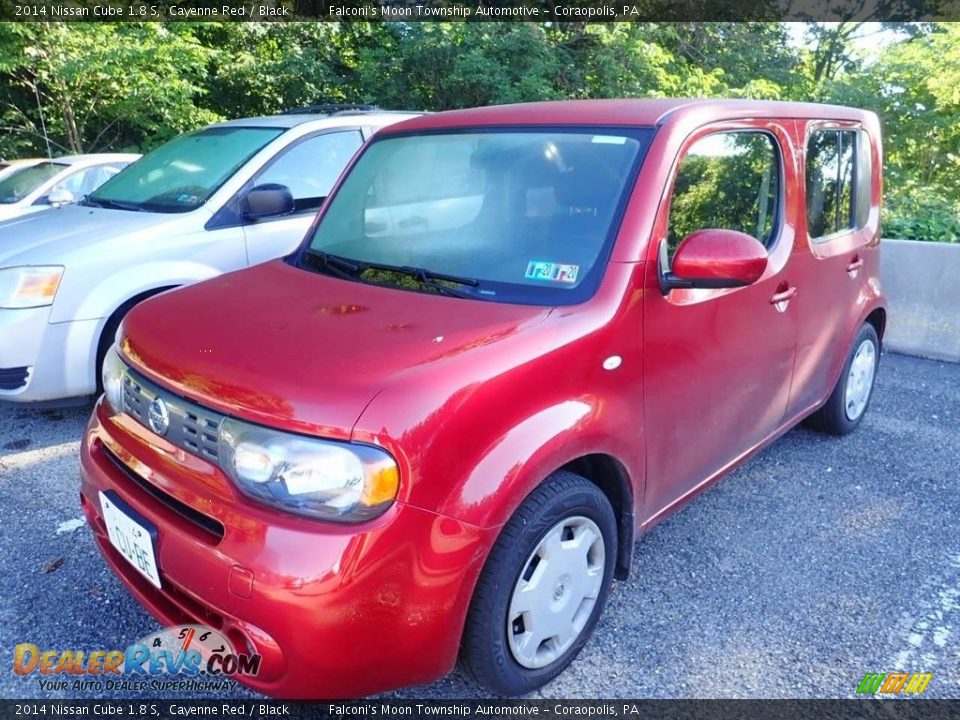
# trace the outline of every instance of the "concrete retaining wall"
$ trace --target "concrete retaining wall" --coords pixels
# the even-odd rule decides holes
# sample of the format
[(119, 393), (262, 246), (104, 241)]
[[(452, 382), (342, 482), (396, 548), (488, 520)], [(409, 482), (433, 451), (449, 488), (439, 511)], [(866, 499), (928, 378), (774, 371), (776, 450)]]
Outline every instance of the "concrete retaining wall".
[(885, 335), (885, 346), (893, 351), (929, 358), (960, 362), (960, 244), (940, 243), (886, 239), (882, 241), (881, 282), (889, 302), (888, 326)]

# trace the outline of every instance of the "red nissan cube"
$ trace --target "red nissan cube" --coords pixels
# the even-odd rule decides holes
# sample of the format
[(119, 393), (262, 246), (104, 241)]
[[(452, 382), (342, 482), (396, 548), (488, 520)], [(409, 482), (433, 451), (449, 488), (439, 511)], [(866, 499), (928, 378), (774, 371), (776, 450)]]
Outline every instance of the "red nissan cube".
[(599, 620), (613, 579), (628, 575), (635, 538), (805, 418), (833, 435), (849, 433), (862, 421), (871, 397), (887, 315), (878, 275), (881, 162), (879, 120), (868, 111), (820, 105), (747, 101), (603, 100), (502, 106), (422, 116), (381, 130), (352, 162), (294, 255), (151, 298), (131, 311), (104, 366), (104, 390), (82, 443), (82, 505), (103, 555), (134, 596), (163, 624), (205, 623), (262, 659), (258, 674), (238, 679), (268, 695), (303, 698), (356, 696), (436, 679), (460, 662), (480, 683), (498, 694), (524, 694), (558, 676), (584, 646)]

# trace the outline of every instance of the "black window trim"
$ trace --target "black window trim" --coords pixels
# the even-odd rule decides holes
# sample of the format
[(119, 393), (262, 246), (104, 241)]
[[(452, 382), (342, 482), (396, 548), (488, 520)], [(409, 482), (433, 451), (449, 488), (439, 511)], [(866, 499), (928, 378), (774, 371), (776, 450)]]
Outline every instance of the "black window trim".
[[(780, 142), (775, 133), (768, 128), (740, 127), (733, 128), (718, 128), (713, 131), (709, 130), (688, 145), (676, 167), (676, 171), (672, 179), (668, 201), (670, 211), (672, 207), (676, 180), (682, 168), (683, 163), (692, 147), (702, 139), (716, 135), (740, 133), (763, 134), (771, 139), (778, 167), (778, 199), (775, 211), (775, 221), (770, 233), (770, 242), (763, 244), (769, 255), (777, 248), (783, 235), (785, 208), (785, 178), (784, 155)], [(670, 226), (670, 217), (668, 211), (666, 233), (661, 240), (661, 246), (662, 250), (658, 252), (658, 273), (662, 281), (671, 270), (671, 260), (668, 247)]]
[(269, 158), (254, 173), (221, 207), (205, 224), (204, 230), (213, 230), (266, 224), (294, 217), (317, 213), (318, 207), (308, 208), (286, 215), (255, 220), (244, 219), (239, 210), (239, 202), (246, 193), (257, 184), (259, 178), (283, 156), (302, 143), (319, 136), (340, 132), (359, 132), (361, 144), (358, 149), (363, 146), (366, 139), (363, 126), (357, 125), (345, 125), (325, 128), (307, 133), (285, 145)]

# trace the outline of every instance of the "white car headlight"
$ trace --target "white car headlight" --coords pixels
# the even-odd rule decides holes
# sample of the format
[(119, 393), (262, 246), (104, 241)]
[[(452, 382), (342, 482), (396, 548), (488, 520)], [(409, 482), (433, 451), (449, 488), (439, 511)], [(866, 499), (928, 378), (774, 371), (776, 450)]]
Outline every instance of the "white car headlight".
[(115, 344), (106, 353), (102, 367), (102, 383), (105, 401), (109, 408), (115, 413), (123, 412), (123, 382), (125, 365), (118, 355)]
[(17, 309), (40, 307), (52, 304), (65, 269), (61, 266), (25, 266), (0, 269), (0, 308)]
[(372, 518), (384, 512), (395, 499), (398, 491), (398, 468), (392, 457), (382, 450), (370, 446), (305, 437), (273, 430), (227, 418), (220, 424), (219, 459), (221, 467), (248, 497), (292, 513), (320, 519), (354, 522)]

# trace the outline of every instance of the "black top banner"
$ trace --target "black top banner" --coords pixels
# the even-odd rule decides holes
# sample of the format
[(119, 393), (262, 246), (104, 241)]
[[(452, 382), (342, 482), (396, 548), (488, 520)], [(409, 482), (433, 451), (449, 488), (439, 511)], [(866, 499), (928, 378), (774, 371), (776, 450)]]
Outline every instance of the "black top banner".
[(0, 718), (184, 718), (188, 717), (285, 718), (329, 720), (353, 720), (369, 718), (453, 719), (490, 720), (506, 719), (569, 720), (835, 720), (954, 720), (960, 716), (960, 700), (700, 700), (494, 700), (398, 701), (380, 700), (313, 702), (284, 702), (260, 700), (109, 700), (0, 700)]
[(87, 21), (98, 22), (141, 21), (287, 21), (410, 22), (453, 21), (581, 22), (718, 21), (917, 21), (960, 20), (960, 1), (956, 0), (154, 0), (1, 0), (0, 20), (23, 22)]

